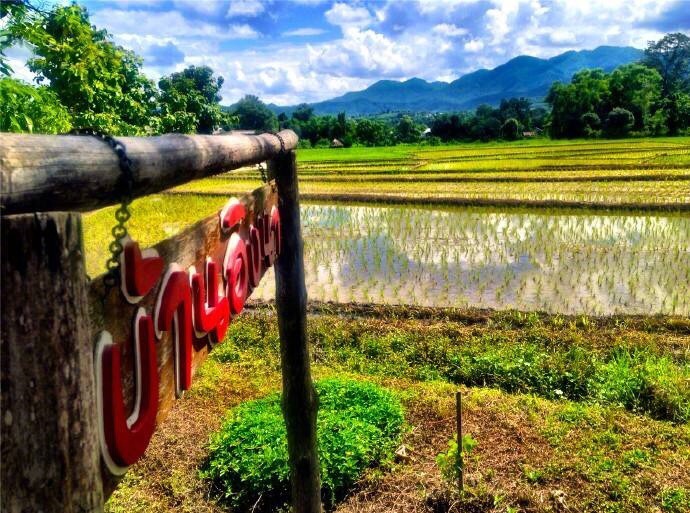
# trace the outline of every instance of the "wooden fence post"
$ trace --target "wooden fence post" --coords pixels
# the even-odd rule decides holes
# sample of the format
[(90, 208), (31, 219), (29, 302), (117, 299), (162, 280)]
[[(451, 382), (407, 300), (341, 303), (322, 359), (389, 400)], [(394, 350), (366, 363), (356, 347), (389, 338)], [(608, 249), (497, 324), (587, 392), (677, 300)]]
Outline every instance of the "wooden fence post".
[(282, 227), (281, 252), (275, 263), (276, 287), (276, 300), (281, 348), (283, 395), (283, 411), (286, 424), (291, 476), (293, 512), (298, 513), (321, 513), (321, 506), (319, 464), (316, 433), (317, 398), (312, 382), (310, 370), (310, 359), (306, 329), (306, 310), (307, 296), (304, 276), (303, 243), (301, 232), (296, 160), (295, 152), (287, 152), (269, 162), (269, 173), (275, 177), (278, 190), (280, 215)]
[(2, 216), (1, 272), (2, 298), (1, 358), (2, 512), (102, 512), (103, 502), (93, 368), (93, 342), (90, 329), (86, 275), (84, 266), (80, 215), (71, 212)]

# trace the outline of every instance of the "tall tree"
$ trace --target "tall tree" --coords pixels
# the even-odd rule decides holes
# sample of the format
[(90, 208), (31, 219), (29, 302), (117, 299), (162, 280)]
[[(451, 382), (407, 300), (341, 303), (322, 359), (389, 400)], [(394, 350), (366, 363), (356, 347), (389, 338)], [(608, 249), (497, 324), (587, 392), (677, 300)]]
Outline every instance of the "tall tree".
[(298, 105), (295, 110), (292, 114), (292, 118), (293, 118), (301, 122), (306, 122), (310, 120), (314, 115), (314, 108), (305, 103), (301, 103), (303, 104)]
[(650, 128), (651, 117), (661, 98), (661, 84), (662, 78), (656, 70), (640, 64), (628, 64), (616, 68), (611, 74), (609, 79), (610, 101), (612, 106), (626, 109), (633, 114), (635, 121), (633, 130), (640, 131)]
[(27, 22), (12, 24), (13, 36), (29, 44), (35, 55), (27, 61), (28, 68), (36, 74), (38, 84), (49, 83), (51, 89), (73, 117), (75, 126), (82, 127), (93, 127), (115, 134), (142, 134), (155, 130), (154, 116), (156, 104), (156, 92), (154, 84), (141, 73), (142, 60), (132, 52), (115, 45), (106, 30), (98, 30), (90, 24), (86, 9), (76, 5), (57, 7), (44, 15), (30, 18)]
[(644, 63), (648, 66), (657, 70), (662, 78), (662, 96), (668, 119), (668, 129), (671, 134), (676, 134), (681, 129), (690, 126), (690, 113), (686, 107), (690, 101), (690, 37), (681, 33), (668, 34), (658, 41), (649, 43), (645, 53)]
[(238, 126), (242, 129), (251, 129), (259, 131), (272, 131), (277, 129), (278, 123), (276, 115), (255, 95), (246, 95), (233, 106), (234, 113), (238, 118)]
[(418, 142), (422, 134), (422, 127), (415, 122), (410, 115), (402, 115), (395, 128), (395, 136), (398, 141), (405, 143), (413, 143)]
[(658, 71), (662, 79), (662, 92), (665, 97), (678, 89), (687, 91), (690, 86), (690, 37), (681, 33), (668, 34), (658, 41), (650, 41), (645, 51), (644, 64)]
[(225, 116), (219, 103), (222, 98), (219, 93), (224, 81), (223, 76), (214, 77), (212, 69), (206, 66), (191, 66), (181, 71), (162, 78), (159, 80), (161, 115), (161, 127), (163, 132), (171, 132), (211, 134), (217, 128), (223, 124)]

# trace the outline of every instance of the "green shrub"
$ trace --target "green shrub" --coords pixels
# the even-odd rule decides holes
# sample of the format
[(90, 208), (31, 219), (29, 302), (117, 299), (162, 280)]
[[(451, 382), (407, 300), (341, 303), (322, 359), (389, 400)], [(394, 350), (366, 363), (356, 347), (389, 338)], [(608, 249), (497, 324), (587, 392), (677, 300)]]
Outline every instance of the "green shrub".
[[(460, 473), (460, 461), (458, 457), (457, 433), (448, 443), (448, 450), (437, 455), (436, 462), (443, 478), (452, 483), (458, 480)], [(462, 451), (463, 463), (466, 464), (465, 458), (467, 458), (479, 443), (469, 434), (462, 435)]]
[[(325, 503), (331, 504), (353, 486), (365, 469), (391, 457), (401, 435), (404, 419), (401, 404), (390, 392), (374, 384), (345, 379), (334, 378), (316, 382), (319, 405), (317, 423), (323, 499)], [(220, 499), (239, 509), (251, 508), (258, 500), (257, 510), (270, 510), (281, 506), (289, 500), (289, 475), (286, 433), (281, 411), (279, 394), (273, 394), (262, 399), (242, 404), (230, 411), (220, 430), (211, 437), (210, 456), (202, 472), (202, 476), (212, 480)]]

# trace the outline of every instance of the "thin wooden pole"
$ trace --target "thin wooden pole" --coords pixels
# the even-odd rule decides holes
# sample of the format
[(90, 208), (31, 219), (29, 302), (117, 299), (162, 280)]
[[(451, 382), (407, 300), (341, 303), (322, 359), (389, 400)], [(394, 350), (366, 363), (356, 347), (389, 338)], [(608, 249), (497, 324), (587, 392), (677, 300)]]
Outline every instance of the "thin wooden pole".
[(279, 196), (279, 210), (282, 227), (281, 253), (275, 264), (276, 286), (276, 302), (281, 348), (283, 395), (282, 405), (287, 431), (288, 449), (291, 473), (292, 504), (294, 513), (318, 513), (322, 511), (316, 424), (318, 401), (311, 378), (309, 349), (306, 328), (306, 313), (307, 295), (304, 276), (303, 247), (300, 220), (296, 158), (293, 151), (278, 157), (269, 163), (269, 173), (275, 177)]
[(458, 476), (458, 489), (461, 494), (464, 490), (464, 467), (463, 446), (462, 439), (463, 441), (462, 402), (462, 395), (460, 391), (456, 391), (456, 412), (457, 434), (457, 447), (458, 445), (457, 454)]
[(74, 513), (102, 511), (103, 501), (93, 367), (93, 347), (89, 319), (86, 276), (84, 267), (80, 215), (69, 213), (8, 215), (1, 220), (2, 238), (1, 248), (2, 314), (0, 351), (1, 357), (1, 414), (2, 456), (1, 469), (2, 511), (8, 513), (33, 511)]

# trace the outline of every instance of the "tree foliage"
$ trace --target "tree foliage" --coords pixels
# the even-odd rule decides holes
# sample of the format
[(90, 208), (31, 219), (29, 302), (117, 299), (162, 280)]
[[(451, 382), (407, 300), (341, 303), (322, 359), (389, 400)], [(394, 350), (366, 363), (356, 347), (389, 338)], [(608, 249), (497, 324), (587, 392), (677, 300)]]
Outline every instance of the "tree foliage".
[(209, 134), (222, 125), (226, 117), (221, 108), (219, 103), (222, 98), (219, 93), (224, 81), (223, 77), (214, 77), (212, 68), (205, 66), (190, 66), (184, 70), (159, 79), (160, 92), (161, 128), (163, 132), (198, 133)]
[(68, 132), (72, 127), (71, 118), (65, 107), (61, 104), (55, 94), (46, 86), (36, 87), (9, 77), (5, 77), (0, 80), (0, 103), (3, 107), (0, 113), (0, 131), (9, 132), (19, 132), (57, 134)]
[(419, 141), (423, 130), (423, 127), (416, 123), (412, 117), (408, 115), (402, 115), (400, 118), (395, 128), (395, 137), (396, 141), (404, 143), (414, 143)]
[[(550, 131), (553, 138), (568, 138), (598, 135), (598, 124), (594, 116), (604, 121), (604, 134), (610, 137), (620, 137), (633, 132), (646, 135), (675, 134), (690, 127), (690, 111), (686, 106), (690, 104), (690, 38), (682, 34), (669, 34), (657, 42), (650, 42), (642, 62), (620, 66), (608, 75), (601, 70), (584, 70), (575, 74), (570, 84), (553, 83), (546, 100), (552, 106)], [(628, 126), (629, 116), (620, 111), (625, 111), (632, 116), (633, 126)]]
[(234, 105), (232, 110), (234, 115), (237, 116), (237, 125), (240, 129), (244, 129), (262, 131), (273, 131), (277, 129), (278, 125), (278, 121), (276, 116), (256, 95), (247, 95)]
[(619, 137), (623, 137), (628, 136), (635, 123), (635, 116), (629, 111), (620, 107), (616, 107), (608, 114), (604, 126), (604, 132), (606, 136), (614, 138)]
[(115, 45), (106, 30), (98, 30), (90, 25), (87, 11), (83, 7), (73, 5), (66, 7), (57, 7), (44, 16), (33, 17), (27, 22), (13, 25), (13, 35), (31, 45), (34, 56), (27, 61), (28, 68), (36, 74), (38, 84), (46, 83), (69, 112), (77, 127), (92, 127), (108, 132), (122, 134), (142, 134), (155, 130), (155, 123), (156, 93), (154, 84), (141, 73), (142, 60), (132, 52)]

